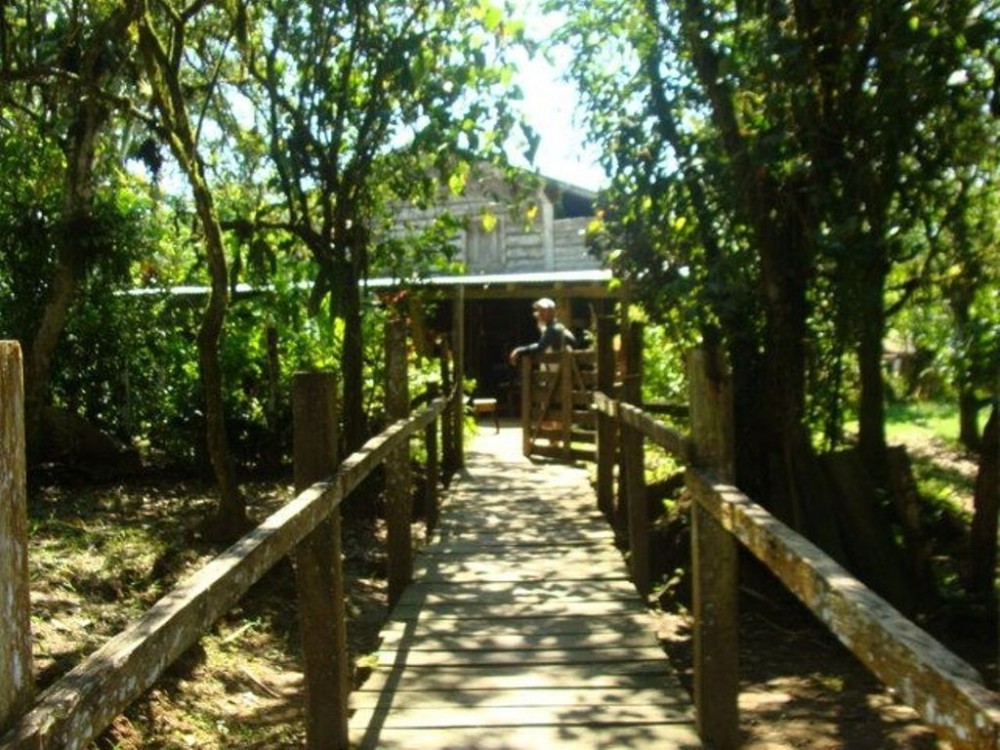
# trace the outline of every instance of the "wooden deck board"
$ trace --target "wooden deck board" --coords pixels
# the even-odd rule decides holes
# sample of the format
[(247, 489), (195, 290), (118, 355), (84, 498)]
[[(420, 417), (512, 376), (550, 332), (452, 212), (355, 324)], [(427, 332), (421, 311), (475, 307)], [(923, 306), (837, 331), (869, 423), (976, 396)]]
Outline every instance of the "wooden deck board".
[(522, 748), (698, 748), (689, 696), (682, 689), (655, 638), (652, 623), (631, 583), (611, 530), (599, 514), (584, 470), (555, 464), (533, 463), (520, 456), (520, 431), (507, 428), (498, 435), (481, 433), (467, 456), (467, 475), (449, 491), (439, 532), (417, 559), (415, 578), (386, 623), (372, 674), (352, 697), (351, 741), (361, 748), (516, 750)]
[[(689, 718), (690, 704), (679, 700), (674, 692), (654, 687), (632, 687), (551, 688), (515, 689), (511, 690), (493, 689), (467, 690), (456, 696), (456, 691), (440, 690), (396, 691), (391, 706), (406, 709), (417, 707), (426, 709), (459, 707), (467, 705), (478, 707), (552, 707), (608, 705), (638, 705), (667, 707)], [(368, 691), (352, 693), (351, 709), (377, 709), (382, 697), (380, 693)]]

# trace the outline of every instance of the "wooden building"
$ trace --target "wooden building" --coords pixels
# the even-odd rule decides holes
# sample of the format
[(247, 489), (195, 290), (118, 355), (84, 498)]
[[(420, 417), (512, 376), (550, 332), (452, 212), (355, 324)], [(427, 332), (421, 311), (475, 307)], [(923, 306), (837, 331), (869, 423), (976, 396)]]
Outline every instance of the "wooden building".
[[(487, 176), (471, 183), (460, 196), (449, 198), (434, 208), (399, 207), (396, 232), (402, 237), (422, 230), (442, 212), (447, 211), (461, 226), (453, 238), (455, 257), (465, 267), (462, 274), (435, 276), (406, 284), (418, 290), (429, 316), (428, 326), (439, 331), (461, 331), (465, 377), (475, 379), (475, 396), (497, 398), (503, 414), (517, 413), (516, 370), (506, 360), (512, 347), (538, 340), (539, 333), (532, 315), (531, 302), (540, 297), (550, 297), (557, 303), (559, 319), (586, 345), (593, 341), (596, 319), (614, 296), (612, 275), (588, 249), (585, 240), (586, 228), (594, 219), (594, 193), (561, 182), (525, 177), (529, 185), (512, 185), (499, 176)], [(369, 281), (374, 288), (399, 286), (399, 280), (382, 278)]]

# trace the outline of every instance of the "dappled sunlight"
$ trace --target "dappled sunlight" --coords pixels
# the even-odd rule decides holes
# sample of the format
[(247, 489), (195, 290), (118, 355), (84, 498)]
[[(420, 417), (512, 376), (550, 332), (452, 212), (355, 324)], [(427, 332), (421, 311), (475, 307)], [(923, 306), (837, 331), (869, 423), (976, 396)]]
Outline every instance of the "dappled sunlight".
[(361, 747), (406, 748), (529, 748), (556, 746), (596, 748), (701, 747), (693, 726), (693, 711), (655, 637), (654, 625), (632, 585), (612, 533), (597, 509), (586, 471), (578, 467), (530, 461), (521, 456), (520, 431), (504, 427), (499, 433), (481, 430), (467, 454), (467, 467), (444, 499), (442, 520), (434, 538), (415, 562), (415, 582), (402, 595), (383, 630), (372, 676), (352, 695), (353, 733)]

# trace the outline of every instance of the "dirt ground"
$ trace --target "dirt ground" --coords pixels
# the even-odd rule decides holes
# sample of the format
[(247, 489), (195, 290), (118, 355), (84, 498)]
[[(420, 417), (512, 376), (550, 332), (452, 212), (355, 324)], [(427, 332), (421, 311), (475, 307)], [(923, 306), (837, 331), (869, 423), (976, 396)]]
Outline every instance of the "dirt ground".
[[(916, 713), (902, 704), (884, 687), (799, 604), (770, 591), (766, 598), (745, 589), (741, 601), (740, 644), (740, 697), (741, 731), (745, 750), (928, 749), (951, 748), (922, 723)], [(690, 692), (693, 678), (690, 620), (684, 613), (661, 613), (658, 619), (660, 640)], [(980, 668), (993, 688), (997, 687), (996, 637), (980, 639), (966, 637), (948, 645), (960, 644), (965, 658)]]
[[(210, 487), (161, 480), (118, 486), (81, 486), (66, 482), (33, 488), (30, 501), (31, 559), (36, 671), (42, 688), (54, 681), (169, 590), (171, 586), (222, 549), (200, 538), (198, 521), (213, 505)], [(95, 746), (123, 750), (143, 748), (295, 748), (303, 746), (301, 674), (293, 570), (287, 561), (268, 573), (235, 612), (231, 612), (111, 727)], [(910, 710), (902, 706), (806, 612), (779, 591), (747, 586), (741, 605), (741, 727), (748, 750), (908, 748), (945, 748)], [(386, 611), (385, 563), (379, 523), (352, 521), (345, 523), (345, 569), (349, 578), (349, 635), (357, 682), (365, 676), (366, 655), (377, 646), (378, 629)], [(953, 621), (943, 627), (946, 643), (981, 670), (993, 689), (997, 689), (998, 657), (996, 632), (983, 632), (976, 622)], [(661, 642), (689, 689), (691, 680), (690, 620), (681, 606), (658, 615)], [(291, 487), (282, 481), (247, 483), (252, 515), (260, 519), (291, 497)]]

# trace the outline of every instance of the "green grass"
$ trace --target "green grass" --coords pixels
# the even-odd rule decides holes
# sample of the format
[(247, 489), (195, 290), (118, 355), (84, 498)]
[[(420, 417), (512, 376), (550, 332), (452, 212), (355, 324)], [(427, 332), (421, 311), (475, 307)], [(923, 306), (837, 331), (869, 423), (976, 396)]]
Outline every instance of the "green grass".
[(923, 496), (929, 500), (947, 503), (961, 515), (965, 516), (974, 491), (975, 473), (968, 471), (968, 463), (964, 468), (955, 462), (961, 458), (969, 459), (967, 452), (958, 440), (958, 410), (955, 404), (935, 402), (915, 402), (893, 405), (887, 411), (886, 433), (889, 444), (904, 444), (909, 446), (915, 479)]
[(958, 445), (958, 427), (959, 421), (957, 405), (948, 403), (934, 402), (909, 402), (889, 405), (886, 414), (886, 431), (889, 442), (908, 442), (907, 438), (942, 440), (954, 446)]
[[(924, 401), (891, 403), (886, 411), (886, 438), (889, 445), (905, 445), (908, 449), (915, 481), (921, 494), (929, 503), (934, 515), (947, 513), (968, 519), (975, 478), (974, 459), (958, 441), (959, 419), (957, 404), (952, 402)], [(845, 424), (846, 433), (856, 435), (858, 426), (856, 421)], [(988, 415), (984, 409), (980, 416), (984, 423)]]

